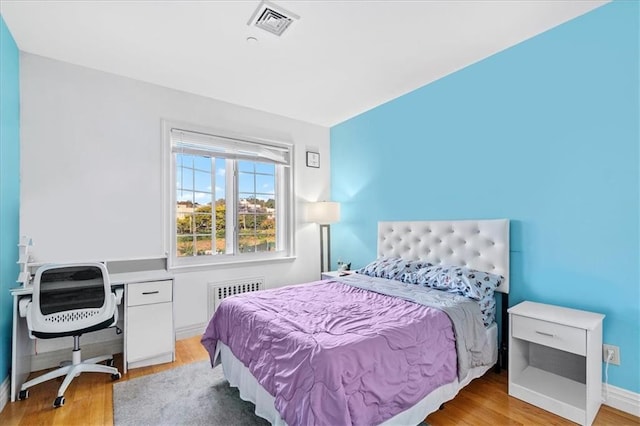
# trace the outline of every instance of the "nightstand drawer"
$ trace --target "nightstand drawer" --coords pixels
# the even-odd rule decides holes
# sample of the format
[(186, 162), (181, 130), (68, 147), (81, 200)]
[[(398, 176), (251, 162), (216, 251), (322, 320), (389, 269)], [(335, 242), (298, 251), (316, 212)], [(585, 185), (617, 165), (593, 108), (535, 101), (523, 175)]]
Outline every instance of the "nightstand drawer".
[(513, 315), (512, 320), (512, 336), (518, 338), (561, 350), (584, 356), (586, 355), (586, 331), (581, 329), (517, 315)]

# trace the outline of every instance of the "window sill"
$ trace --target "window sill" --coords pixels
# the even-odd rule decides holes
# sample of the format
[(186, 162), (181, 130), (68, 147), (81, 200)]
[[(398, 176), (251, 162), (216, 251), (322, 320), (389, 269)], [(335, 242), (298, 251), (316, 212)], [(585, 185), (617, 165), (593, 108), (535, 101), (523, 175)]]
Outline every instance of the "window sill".
[(286, 256), (282, 257), (264, 258), (255, 259), (233, 260), (232, 259), (215, 262), (175, 265), (169, 266), (168, 270), (176, 273), (189, 272), (203, 270), (208, 270), (216, 268), (229, 268), (262, 264), (271, 264), (292, 262), (296, 260), (297, 256)]

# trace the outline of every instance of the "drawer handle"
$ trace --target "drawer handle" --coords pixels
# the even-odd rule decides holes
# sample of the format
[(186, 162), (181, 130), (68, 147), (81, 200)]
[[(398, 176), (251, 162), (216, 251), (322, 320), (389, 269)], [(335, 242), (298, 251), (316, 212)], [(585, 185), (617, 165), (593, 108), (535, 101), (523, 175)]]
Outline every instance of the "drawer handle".
[(538, 334), (543, 335), (549, 337), (553, 337), (551, 338), (555, 337), (555, 335), (550, 333), (540, 331), (536, 330), (535, 332)]
[(142, 295), (148, 295), (157, 294), (160, 292), (156, 290), (157, 291), (154, 291), (142, 292)]

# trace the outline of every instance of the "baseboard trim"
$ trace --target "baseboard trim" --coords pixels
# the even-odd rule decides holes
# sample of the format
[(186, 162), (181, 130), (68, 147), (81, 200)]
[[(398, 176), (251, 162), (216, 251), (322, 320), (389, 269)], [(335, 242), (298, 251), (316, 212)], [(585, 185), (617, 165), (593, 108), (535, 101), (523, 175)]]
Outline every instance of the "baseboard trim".
[(175, 332), (176, 340), (180, 340), (200, 335), (202, 335), (206, 329), (207, 323), (200, 323), (198, 324), (192, 325), (184, 327), (176, 328)]
[(0, 412), (3, 412), (2, 411), (9, 401), (10, 397), (10, 375), (8, 375), (5, 379), (0, 386)]
[(607, 399), (604, 404), (611, 407), (633, 415), (639, 417), (640, 417), (640, 394), (610, 385), (603, 384), (603, 396), (607, 394)]

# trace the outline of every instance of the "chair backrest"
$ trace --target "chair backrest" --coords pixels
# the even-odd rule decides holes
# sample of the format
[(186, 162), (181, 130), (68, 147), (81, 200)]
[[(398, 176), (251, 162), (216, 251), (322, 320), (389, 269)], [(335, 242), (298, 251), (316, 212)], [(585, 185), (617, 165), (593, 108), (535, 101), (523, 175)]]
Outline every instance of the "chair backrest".
[(49, 338), (81, 334), (114, 325), (117, 320), (117, 309), (115, 297), (111, 291), (109, 277), (106, 267), (100, 263), (74, 263), (72, 264), (53, 264), (41, 266), (36, 272), (34, 279), (34, 286), (31, 306), (27, 309), (27, 323), (32, 335), (36, 337)]

